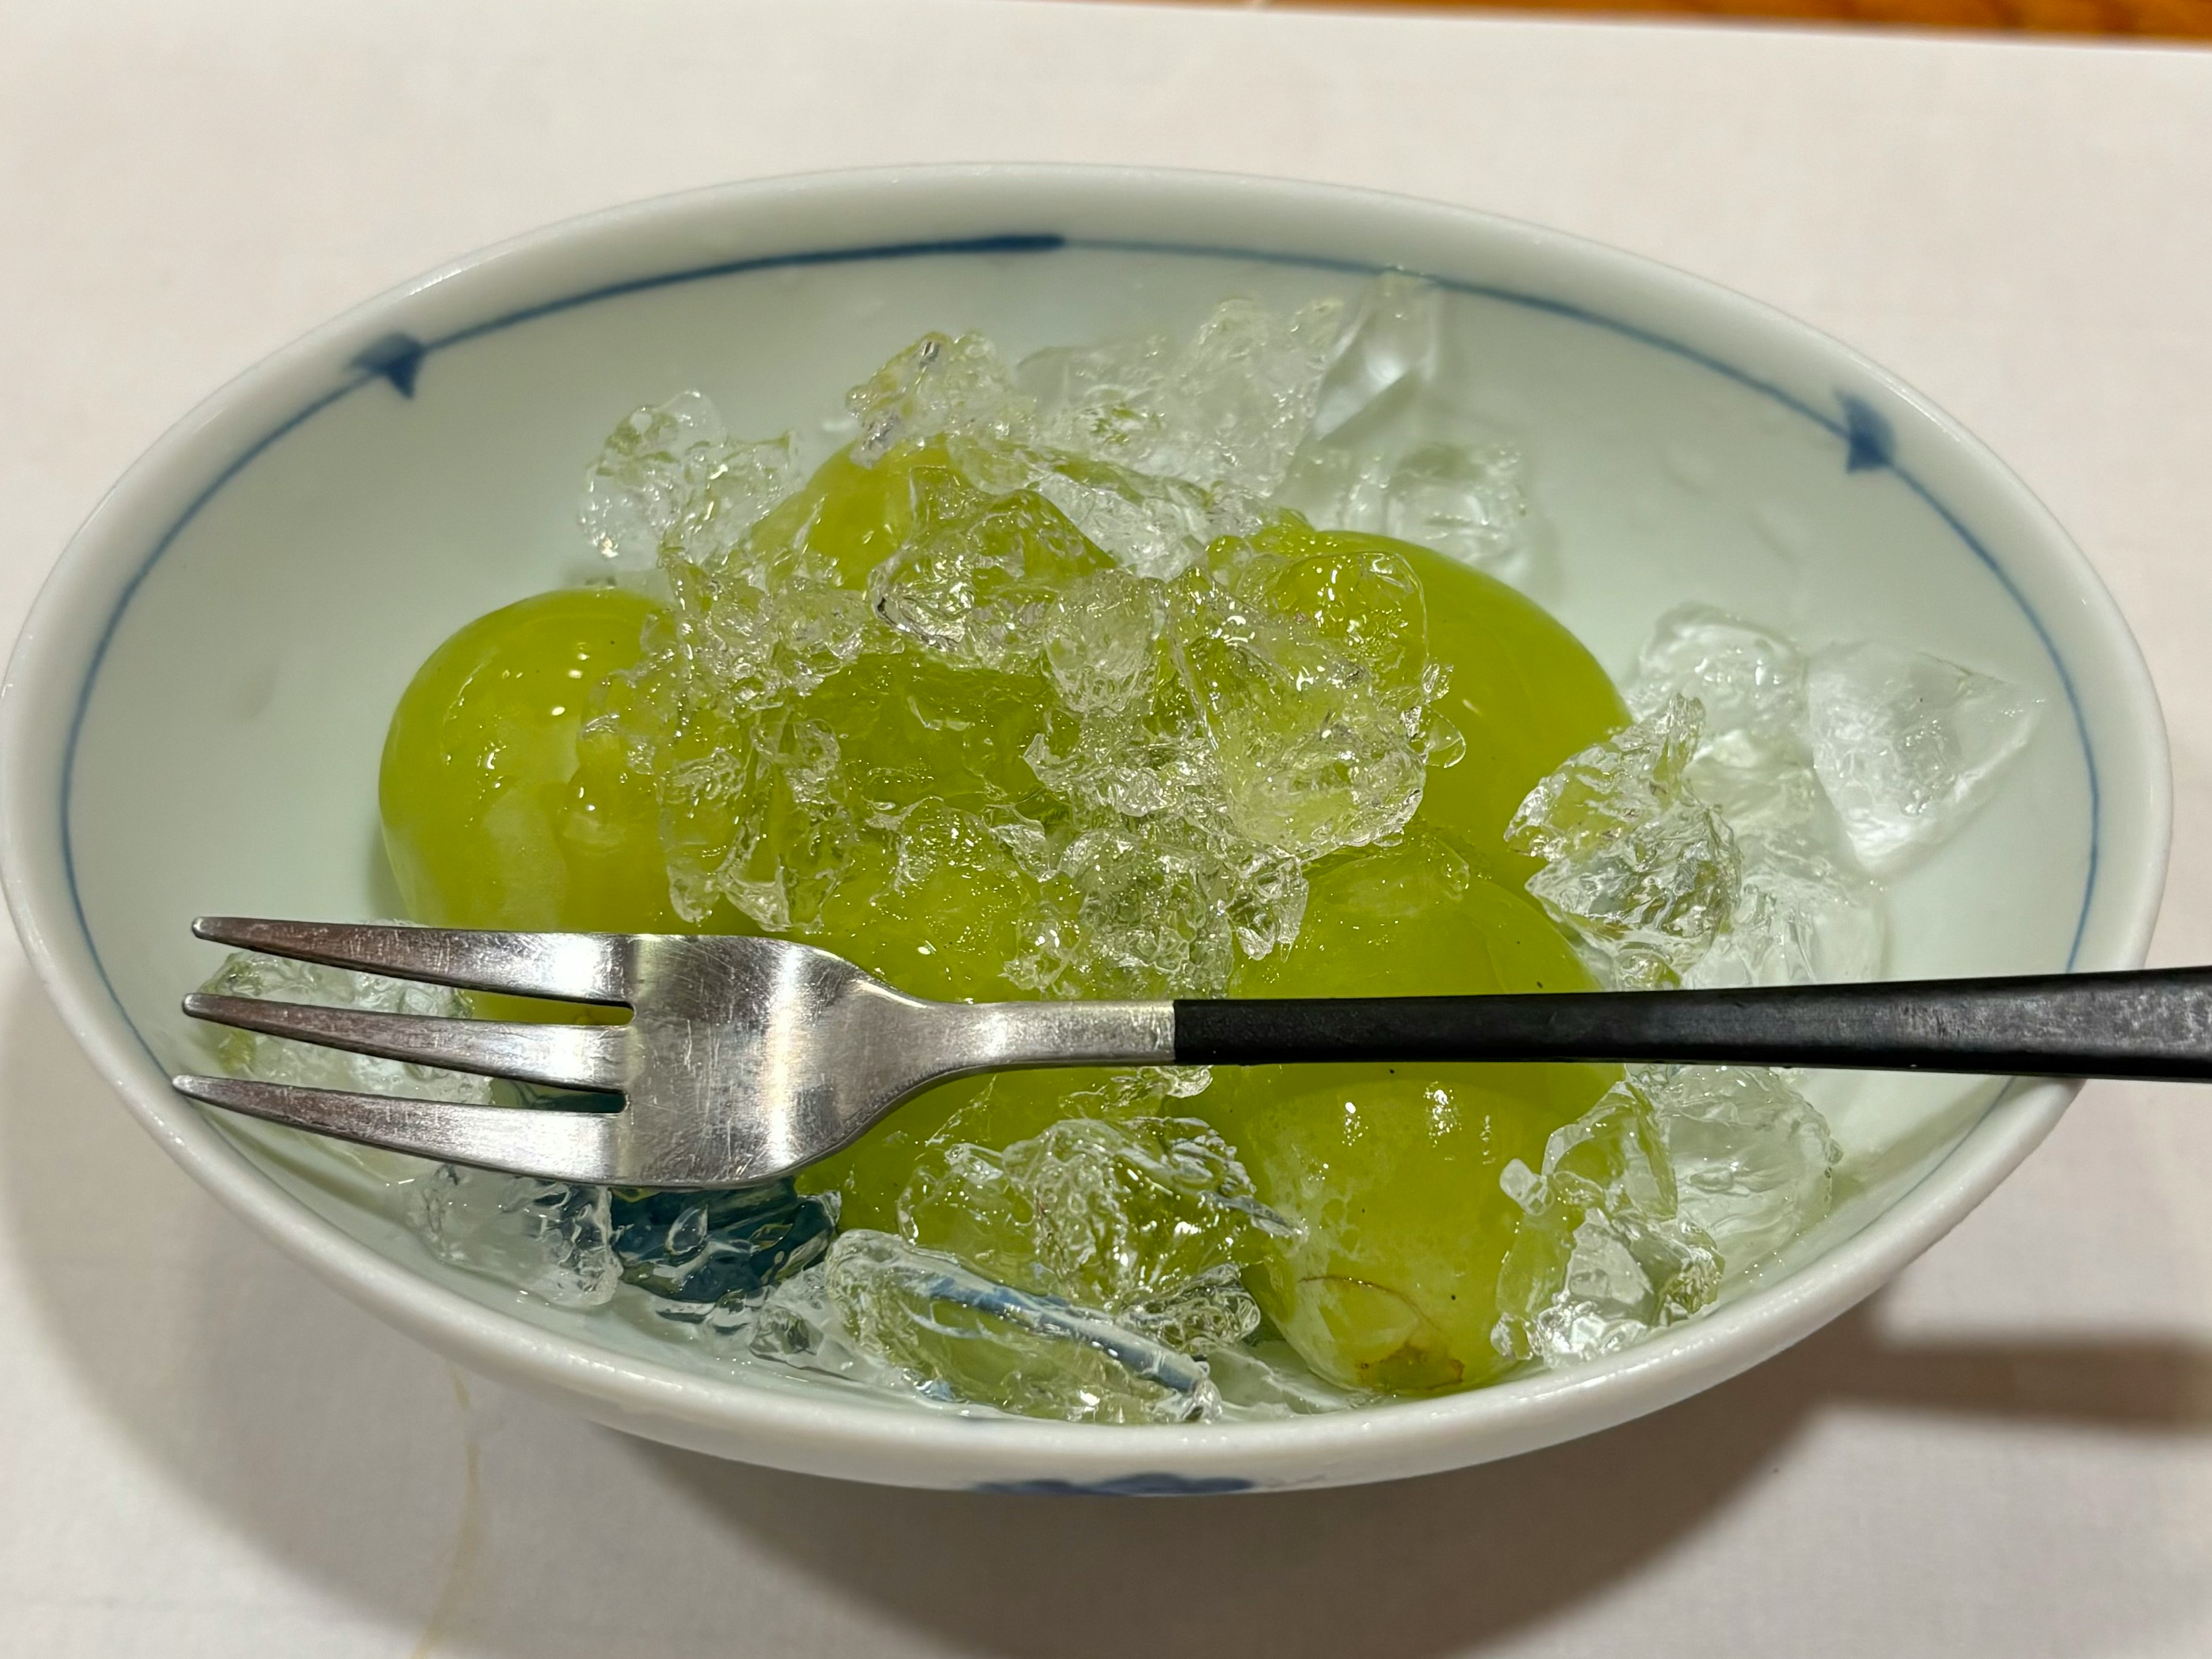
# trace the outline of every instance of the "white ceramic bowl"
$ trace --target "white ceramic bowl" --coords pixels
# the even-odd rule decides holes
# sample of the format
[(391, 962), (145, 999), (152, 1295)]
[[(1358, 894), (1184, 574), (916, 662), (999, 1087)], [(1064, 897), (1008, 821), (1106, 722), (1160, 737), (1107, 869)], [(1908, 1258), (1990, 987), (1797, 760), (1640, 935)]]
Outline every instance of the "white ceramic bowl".
[(150, 1133), (220, 1200), (350, 1297), (464, 1364), (636, 1433), (726, 1456), (880, 1482), (1043, 1490), (1220, 1491), (1386, 1479), (1502, 1456), (1612, 1425), (1713, 1384), (1808, 1334), (1871, 1291), (1961, 1218), (2052, 1127), (2071, 1089), (1888, 1079), (1830, 1096), (1853, 1158), (1836, 1218), (1780, 1267), (1709, 1315), (1611, 1360), (1454, 1396), (1273, 1424), (1121, 1429), (958, 1417), (831, 1392), (783, 1373), (735, 1373), (617, 1322), (563, 1313), (441, 1266), (324, 1160), (255, 1151), (168, 1091), (167, 1073), (204, 1057), (176, 1003), (215, 960), (185, 930), (198, 911), (340, 918), (392, 913), (374, 827), (374, 768), (386, 720), (414, 665), (463, 620), (573, 577), (586, 558), (573, 517), (581, 467), (631, 407), (702, 386), (739, 430), (767, 434), (835, 409), (840, 391), (925, 329), (983, 329), (1012, 350), (1190, 324), (1227, 292), (1299, 301), (1400, 266), (1442, 282), (1470, 417), (1512, 432), (1526, 447), (1552, 558), (1538, 592), (1616, 670), (1663, 609), (1703, 599), (1784, 624), (1808, 638), (1881, 637), (2007, 676), (2045, 699), (2039, 733), (1999, 799), (1895, 892), (1892, 971), (1906, 975), (2138, 965), (2157, 907), (2169, 831), (2166, 760), (2154, 690), (2115, 606), (2060, 528), (1990, 453), (1895, 379), (1833, 342), (1752, 301), (1639, 259), (1518, 224), (1439, 206), (1319, 186), (1163, 173), (996, 167), (818, 176), (714, 190), (597, 215), (471, 258), (373, 301), (254, 368), (204, 403), (129, 472), (66, 550), (15, 652), (1, 704), (6, 892), (37, 970), (73, 1031)]

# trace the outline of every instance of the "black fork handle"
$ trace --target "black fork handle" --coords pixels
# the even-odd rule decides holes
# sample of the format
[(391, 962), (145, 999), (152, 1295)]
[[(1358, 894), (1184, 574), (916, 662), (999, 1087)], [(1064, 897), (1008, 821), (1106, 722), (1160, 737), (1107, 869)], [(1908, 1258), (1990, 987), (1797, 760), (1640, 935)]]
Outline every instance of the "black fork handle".
[(1377, 998), (1184, 1000), (1174, 1003), (1176, 1061), (1194, 1065), (1419, 1061), (1626, 1061), (1711, 1063), (2212, 1082), (2212, 967), (2126, 972), (1686, 991)]

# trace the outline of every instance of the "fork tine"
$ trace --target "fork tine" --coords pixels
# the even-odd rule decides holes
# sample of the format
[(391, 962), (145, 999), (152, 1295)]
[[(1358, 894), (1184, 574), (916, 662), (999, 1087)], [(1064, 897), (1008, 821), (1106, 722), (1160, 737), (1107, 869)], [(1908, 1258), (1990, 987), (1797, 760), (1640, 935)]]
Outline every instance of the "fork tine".
[(191, 1099), (279, 1123), (441, 1161), (465, 1164), (560, 1181), (607, 1183), (620, 1179), (617, 1114), (477, 1106), (341, 1092), (234, 1079), (181, 1075), (172, 1079), (173, 1085)]
[(626, 937), (615, 934), (495, 932), (372, 924), (335, 924), (214, 916), (196, 919), (192, 930), (199, 938), (239, 948), (339, 967), (476, 989), (588, 1003), (619, 1004), (626, 1000)]
[(619, 1091), (629, 1084), (630, 1031), (625, 1026), (585, 1026), (416, 1016), (287, 1003), (197, 992), (183, 1000), (186, 1015), (225, 1025), (406, 1062), (517, 1079), (561, 1087), (604, 1091)]

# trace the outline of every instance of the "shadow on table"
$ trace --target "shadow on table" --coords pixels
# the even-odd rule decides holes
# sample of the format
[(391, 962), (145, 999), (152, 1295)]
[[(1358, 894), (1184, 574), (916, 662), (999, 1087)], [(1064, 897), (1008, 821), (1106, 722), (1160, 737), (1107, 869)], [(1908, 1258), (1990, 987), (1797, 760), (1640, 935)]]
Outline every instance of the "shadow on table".
[(1207, 1501), (1023, 1498), (876, 1491), (739, 1468), (656, 1446), (640, 1449), (675, 1482), (813, 1572), (943, 1636), (955, 1650), (1054, 1659), (1126, 1659), (1131, 1632), (1110, 1611), (1146, 1585), (1144, 1650), (1152, 1656), (1345, 1654), (1378, 1650), (1409, 1656), (1455, 1654), (1565, 1607), (1661, 1557), (1722, 1510), (1745, 1484), (1776, 1465), (1790, 1437), (1820, 1408), (1846, 1402), (1915, 1411), (2167, 1434), (2212, 1433), (2212, 1346), (2175, 1340), (1892, 1342), (1863, 1308), (1761, 1367), (1668, 1410), (1602, 1434), (1498, 1464), (1383, 1486)]
[[(1495, 1465), (1379, 1487), (1189, 1502), (997, 1498), (869, 1488), (731, 1465), (654, 1445), (582, 1434), (549, 1417), (532, 1431), (532, 1504), (564, 1519), (511, 1547), (531, 1552), (539, 1582), (576, 1581), (597, 1628), (572, 1627), (512, 1602), (475, 1608), (469, 1634), (492, 1652), (539, 1656), (602, 1650), (610, 1633), (714, 1629), (726, 1582), (712, 1569), (667, 1572), (666, 1541), (704, 1521), (958, 1650), (1025, 1659), (1127, 1659), (1135, 1617), (1152, 1659), (1252, 1652), (1293, 1657), (1388, 1649), (1409, 1659), (1463, 1650), (1574, 1605), (1663, 1556), (1723, 1510), (1818, 1412), (1839, 1404), (2170, 1436), (2212, 1432), (2212, 1347), (2182, 1340), (1979, 1338), (1939, 1343), (1890, 1337), (1863, 1309), (1752, 1372), (1667, 1411), (1599, 1436)], [(9, 1070), (0, 1079), (0, 1191), (35, 1306), (84, 1391), (171, 1480), (261, 1548), (394, 1623), (421, 1619), (453, 1515), (454, 1429), (442, 1373), (202, 1206), (160, 1162), (72, 1048), (36, 992), (21, 981), (0, 1018)], [(181, 1281), (198, 1304), (148, 1317), (131, 1282), (181, 1243), (202, 1254)], [(626, 1500), (668, 1529), (628, 1540), (596, 1501), (626, 1471), (649, 1475), (654, 1491)], [(2082, 1572), (2130, 1547), (2125, 1535), (2084, 1528)], [(689, 1557), (726, 1560), (729, 1546), (703, 1542)], [(409, 1540), (434, 1534), (428, 1559)]]

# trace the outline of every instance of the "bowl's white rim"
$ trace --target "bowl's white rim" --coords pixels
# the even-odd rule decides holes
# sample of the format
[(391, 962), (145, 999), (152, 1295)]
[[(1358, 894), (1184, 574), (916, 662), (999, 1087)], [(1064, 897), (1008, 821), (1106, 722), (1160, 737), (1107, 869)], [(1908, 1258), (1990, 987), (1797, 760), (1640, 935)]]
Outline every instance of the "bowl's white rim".
[(63, 865), (58, 731), (73, 720), (76, 676), (89, 640), (127, 600), (125, 574), (143, 559), (153, 504), (191, 495), (240, 431), (264, 429), (329, 383), (329, 371), (415, 296), (658, 222), (733, 213), (808, 196), (860, 204), (932, 189), (1146, 192), (1170, 203), (1265, 196), (1312, 213), (1385, 211), (1436, 228), (1500, 236), (1677, 302), (1723, 313), (1838, 364), (1915, 410), (2000, 493), (2101, 646), (2101, 684), (2139, 745), (2129, 810), (2144, 857), (2101, 872), (2097, 917), (2081, 941), (2080, 966), (2136, 966), (2146, 954), (2163, 881), (2172, 816), (2164, 726), (2148, 668), (2112, 599), (2055, 520), (1993, 454), (1928, 400), (1846, 346), (1759, 302), (1638, 256), (1474, 210), (1330, 185), (1150, 169), (988, 165), (853, 171), (723, 185), (598, 212), (480, 251), (386, 293), (273, 355), (204, 400), (125, 473), (73, 539), (36, 599), (0, 689), (0, 878), (33, 968), (73, 1035), (157, 1143), (228, 1206), (347, 1296), (465, 1364), (653, 1437), (796, 1469), (919, 1484), (1229, 1489), (1387, 1478), (1510, 1455), (1624, 1421), (1722, 1381), (1806, 1335), (1869, 1294), (1960, 1221), (2051, 1130), (2078, 1085), (2045, 1081), (2011, 1089), (1936, 1170), (1856, 1235), (1788, 1278), (1609, 1359), (1464, 1394), (1280, 1422), (1119, 1429), (902, 1411), (830, 1393), (811, 1399), (706, 1377), (565, 1338), (425, 1279), (354, 1239), (290, 1197), (178, 1096), (107, 991), (71, 899), (54, 879)]

